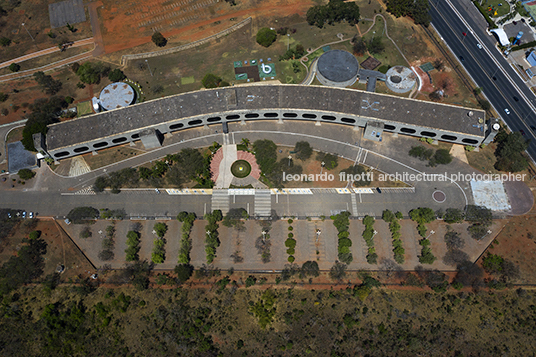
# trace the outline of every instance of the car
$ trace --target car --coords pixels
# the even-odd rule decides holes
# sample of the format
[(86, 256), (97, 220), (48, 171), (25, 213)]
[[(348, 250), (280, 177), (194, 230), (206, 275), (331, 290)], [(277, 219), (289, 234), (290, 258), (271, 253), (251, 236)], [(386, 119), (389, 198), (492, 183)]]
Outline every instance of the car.
[(32, 219), (34, 218), (34, 213), (32, 212), (29, 213), (29, 218)]
[(483, 48), (481, 44), (477, 42), (477, 44), (476, 44), (479, 49), (482, 49)]
[(463, 56), (459, 56), (460, 61), (464, 62), (462, 61), (464, 61), (464, 57)]
[(71, 223), (71, 221), (67, 218), (63, 221), (68, 225), (72, 224)]
[(515, 96), (513, 98), (517, 103), (519, 100), (519, 98)]
[(23, 219), (26, 218), (27, 214), (27, 212), (25, 211), (22, 212), (22, 217)]
[(536, 127), (532, 125), (530, 125), (530, 128), (534, 131), (536, 131)]
[(12, 217), (11, 213), (6, 214), (8, 215), (8, 218), (12, 218)]
[(511, 114), (510, 113), (510, 112), (508, 108), (505, 108), (504, 110), (507, 115)]
[(521, 129), (520, 132), (524, 137), (526, 135), (524, 131), (524, 130)]
[(377, 192), (381, 194), (382, 192), (380, 188), (378, 187), (376, 187)]

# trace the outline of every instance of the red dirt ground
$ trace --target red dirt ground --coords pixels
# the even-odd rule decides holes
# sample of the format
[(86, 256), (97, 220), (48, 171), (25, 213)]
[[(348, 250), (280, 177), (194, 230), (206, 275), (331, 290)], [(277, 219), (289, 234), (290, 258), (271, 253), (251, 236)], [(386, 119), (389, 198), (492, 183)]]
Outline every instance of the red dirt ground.
[[(188, 42), (194, 41), (212, 35), (249, 16), (262, 18), (271, 17), (282, 17), (294, 14), (304, 15), (307, 10), (313, 3), (309, 0), (296, 0), (291, 4), (274, 0), (262, 2), (262, 8), (255, 1), (251, 1), (231, 7), (228, 3), (224, 2), (217, 3), (209, 7), (199, 9), (165, 19), (164, 16), (171, 16), (173, 12), (184, 10), (198, 2), (190, 3), (172, 8), (173, 3), (178, 5), (182, 1), (146, 0), (142, 2), (114, 4), (107, 4), (101, 11), (101, 16), (104, 29), (103, 34), (106, 53), (122, 50), (141, 45), (150, 42), (153, 28), (163, 32), (164, 37), (182, 40)], [(192, 19), (180, 24), (173, 25), (172, 22), (185, 17), (199, 15), (200, 12), (203, 17), (208, 19), (196, 22)], [(230, 18), (235, 18), (236, 22), (230, 22)], [(149, 21), (156, 21), (150, 24), (144, 24)]]

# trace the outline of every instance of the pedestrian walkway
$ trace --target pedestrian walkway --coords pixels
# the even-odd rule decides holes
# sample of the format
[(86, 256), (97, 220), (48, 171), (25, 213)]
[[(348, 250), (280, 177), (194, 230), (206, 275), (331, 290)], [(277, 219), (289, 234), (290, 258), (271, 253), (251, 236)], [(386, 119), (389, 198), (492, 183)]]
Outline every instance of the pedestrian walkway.
[(225, 215), (229, 210), (229, 197), (228, 190), (226, 189), (214, 189), (212, 195), (212, 202), (211, 207), (212, 211), (217, 210), (221, 210), (222, 214)]
[(255, 190), (254, 213), (255, 217), (267, 217), (271, 215), (271, 191), (267, 189), (263, 190)]
[(234, 177), (231, 171), (231, 164), (237, 160), (237, 149), (236, 145), (222, 145), (222, 151), (223, 157), (220, 163), (218, 176), (216, 180), (215, 188), (228, 188), (232, 182), (233, 177)]
[(78, 156), (73, 158), (72, 158), (68, 176), (70, 177), (74, 177), (82, 175), (91, 171), (91, 169), (82, 156)]

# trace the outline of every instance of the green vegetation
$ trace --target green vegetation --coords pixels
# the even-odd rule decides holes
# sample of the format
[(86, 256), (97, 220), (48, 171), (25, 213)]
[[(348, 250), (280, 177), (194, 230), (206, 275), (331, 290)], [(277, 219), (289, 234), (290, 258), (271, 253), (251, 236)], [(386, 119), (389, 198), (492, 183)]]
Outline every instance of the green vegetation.
[(398, 221), (398, 217), (402, 215), (398, 211), (396, 215), (389, 210), (384, 210), (382, 214), (382, 218), (384, 221), (389, 223), (389, 228), (392, 235), (392, 242), (393, 246), (394, 260), (399, 264), (403, 264), (405, 261), (405, 256), (404, 258), (405, 250), (402, 244), (400, 230), (401, 227)]
[(363, 166), (359, 164), (353, 166), (351, 166), (346, 169), (339, 171), (345, 173), (345, 177), (349, 177), (350, 174), (354, 177), (352, 178), (358, 178), (358, 180), (353, 181), (353, 186), (358, 187), (368, 186), (371, 184), (370, 175), (368, 175), (369, 171)]
[(101, 76), (107, 76), (110, 72), (110, 67), (100, 62), (94, 63), (89, 62), (85, 62), (84, 64), (78, 66), (74, 66), (73, 69), (77, 68), (75, 73), (79, 76), (80, 82), (88, 84), (96, 84), (100, 83)]
[(20, 169), (17, 174), (21, 180), (29, 180), (33, 178), (36, 174), (36, 173), (29, 169)]
[(492, 214), (491, 210), (483, 206), (479, 206), (469, 205), (466, 210), (465, 220), (472, 223), (467, 229), (471, 236), (475, 239), (481, 239), (487, 234), (488, 230), (492, 223)]
[(134, 261), (138, 261), (139, 259), (139, 255), (138, 255), (140, 248), (139, 243), (140, 245), (140, 233), (136, 231), (129, 231), (127, 234), (127, 239), (126, 243), (127, 245), (127, 249), (125, 250), (126, 256), (126, 261), (129, 262)]
[(325, 163), (325, 167), (327, 170), (331, 170), (337, 167), (338, 165), (338, 157), (335, 155), (327, 153), (322, 152), (318, 152), (317, 157), (316, 155), (316, 160), (320, 162), (324, 162)]
[(421, 25), (428, 26), (431, 19), (429, 13), (430, 5), (427, 0), (417, 0), (413, 1), (401, 0), (387, 0), (387, 11), (394, 15), (396, 17), (404, 16), (408, 16), (412, 18), (417, 25)]
[(7, 47), (11, 44), (12, 40), (6, 37), (1, 37), (0, 40), (0, 45), (3, 47)]
[(236, 160), (231, 166), (231, 172), (235, 177), (240, 178), (244, 178), (248, 176), (251, 172), (251, 165), (245, 160)]
[(205, 235), (205, 248), (207, 263), (210, 264), (212, 263), (216, 255), (216, 249), (220, 244), (218, 231), (219, 225), (216, 223), (223, 220), (222, 214), (220, 210), (216, 210), (211, 213), (207, 213), (203, 218), (209, 222), (205, 227), (206, 234)]
[(262, 295), (258, 301), (250, 307), (250, 310), (257, 319), (259, 324), (262, 329), (265, 329), (267, 325), (271, 324), (276, 313), (275, 302), (276, 304), (277, 298), (273, 291), (268, 289)]
[(243, 208), (234, 208), (229, 210), (229, 211), (223, 219), (222, 224), (226, 227), (233, 227), (239, 231), (243, 231), (245, 229), (244, 224), (244, 220), (250, 219), (247, 211)]
[(151, 38), (152, 41), (156, 46), (161, 47), (162, 47), (166, 46), (167, 42), (167, 39), (159, 32), (154, 32)]
[(182, 235), (181, 236), (180, 247), (179, 252), (178, 263), (182, 265), (188, 265), (190, 262), (190, 252), (192, 247), (192, 243), (190, 238), (190, 234), (196, 217), (195, 213), (189, 213), (183, 211), (176, 217), (182, 223), (181, 230)]
[(178, 282), (181, 283), (185, 283), (192, 275), (194, 270), (193, 266), (192, 266), (188, 264), (178, 264), (175, 268), (174, 270), (177, 275)]
[(115, 242), (114, 237), (115, 239), (115, 228), (112, 224), (106, 227), (105, 234), (105, 238), (101, 241), (101, 245), (102, 249), (97, 256), (103, 261), (108, 261), (114, 259), (115, 255), (113, 249), (114, 251)]
[(116, 68), (108, 73), (108, 77), (110, 81), (114, 82), (118, 82), (123, 80), (127, 78), (125, 74), (120, 69)]
[(455, 223), (460, 223), (462, 222), (464, 218), (464, 214), (462, 210), (453, 208), (447, 208), (445, 213), (443, 217), (443, 219), (445, 222), (450, 224)]
[(100, 209), (100, 218), (103, 219), (115, 219), (120, 220), (125, 218), (126, 217), (126, 213), (124, 209), (111, 210), (107, 208), (103, 208), (105, 209)]
[[(290, 48), (279, 58), (280, 61), (292, 59), (293, 60), (299, 59), (305, 55), (306, 51), (303, 45), (299, 44), (292, 48)], [(292, 63), (294, 70), (295, 74), (296, 73), (300, 71), (302, 67), (301, 66), (298, 62), (294, 62)]]
[(260, 45), (264, 47), (269, 47), (276, 39), (277, 38), (277, 34), (275, 30), (271, 30), (270, 28), (262, 28), (257, 32), (256, 37), (256, 42)]
[(497, 160), (494, 166), (497, 170), (511, 172), (517, 172), (525, 170), (528, 166), (528, 162), (523, 153), (528, 147), (529, 143), (520, 132), (515, 132), (507, 134), (504, 129), (501, 129), (495, 138), (494, 142), (498, 143), (495, 153)]
[(418, 223), (417, 229), (419, 233), (423, 238), (418, 242), (422, 247), (421, 254), (419, 257), (419, 261), (423, 264), (432, 264), (437, 258), (432, 254), (430, 246), (430, 242), (427, 238), (427, 229), (425, 225), (426, 223), (430, 223), (436, 219), (436, 216), (433, 210), (429, 208), (424, 208), (420, 208), (414, 209), (409, 212), (409, 215), (412, 220)]
[(165, 242), (164, 237), (168, 229), (168, 227), (165, 223), (159, 222), (154, 225), (153, 230), (158, 238), (154, 240), (154, 246), (152, 251), (151, 258), (152, 262), (156, 264), (162, 264), (165, 259)]
[(313, 152), (313, 150), (309, 143), (306, 141), (300, 141), (295, 144), (294, 150), (296, 154), (296, 158), (302, 161), (304, 161), (310, 158)]
[(213, 88), (221, 87), (225, 87), (231, 85), (227, 82), (222, 80), (222, 78), (215, 75), (211, 73), (208, 73), (203, 77), (202, 82), (203, 86), (208, 89)]
[(368, 248), (368, 253), (366, 257), (368, 264), (377, 264), (377, 260), (378, 256), (375, 250), (374, 243), (374, 237), (377, 232), (375, 231), (373, 227), (375, 220), (373, 217), (367, 215), (363, 218), (363, 222), (365, 229), (362, 234), (362, 236), (365, 241)]
[[(285, 246), (288, 248), (286, 252), (289, 256), (287, 260), (292, 264), (295, 260), (294, 253), (295, 255), (295, 249), (297, 241), (293, 238), (294, 234), (289, 232), (288, 237), (288, 238), (285, 242)], [(291, 225), (293, 221), (293, 220), (289, 219), (288, 222), (289, 225), (288, 229), (289, 231), (293, 231), (293, 227)]]
[(264, 139), (266, 140), (258, 140), (254, 142), (253, 149), (257, 162), (262, 173), (263, 178), (267, 180), (272, 185), (279, 188), (283, 187), (283, 171), (287, 174), (302, 174), (302, 167), (296, 164), (293, 159), (284, 158), (277, 162), (277, 146), (270, 140)]
[(21, 68), (19, 64), (15, 63), (12, 63), (11, 65), (10, 63), (9, 70), (13, 72), (18, 72), (20, 69)]
[(338, 260), (346, 264), (350, 264), (353, 260), (353, 256), (350, 250), (351, 245), (352, 247), (352, 242), (349, 238), (349, 220), (350, 212), (345, 211), (331, 217), (334, 225), (338, 231)]
[(415, 157), (422, 161), (429, 161), (429, 166), (434, 167), (440, 164), (448, 164), (452, 161), (452, 157), (447, 149), (438, 149), (435, 153), (433, 149), (427, 149), (422, 146), (414, 146), (410, 149), (409, 154), (410, 156)]
[(360, 16), (359, 8), (355, 2), (345, 2), (342, 0), (330, 0), (329, 4), (313, 6), (307, 11), (306, 18), (309, 25), (314, 25), (322, 29), (326, 23), (330, 25), (341, 22), (347, 22), (351, 27), (358, 23)]
[(57, 93), (61, 90), (62, 86), (62, 82), (59, 80), (54, 80), (52, 76), (48, 75), (45, 75), (43, 72), (39, 71), (33, 74), (33, 76), (36, 81), (42, 88), (43, 92), (49, 95), (53, 95)]
[(67, 214), (66, 218), (70, 220), (73, 224), (83, 224), (96, 219), (99, 217), (99, 210), (92, 207), (78, 207), (73, 209)]

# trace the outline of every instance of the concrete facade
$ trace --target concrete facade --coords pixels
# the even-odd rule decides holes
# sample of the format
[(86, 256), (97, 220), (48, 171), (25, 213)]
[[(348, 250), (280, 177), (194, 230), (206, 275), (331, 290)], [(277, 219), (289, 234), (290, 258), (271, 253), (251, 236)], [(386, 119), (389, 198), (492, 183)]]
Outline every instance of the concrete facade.
[(125, 108), (96, 114), (56, 124), (50, 126), (46, 139), (46, 145), (51, 156), (57, 160), (139, 140), (143, 130), (152, 129), (161, 134), (171, 133), (190, 128), (217, 124), (219, 130), (224, 123), (256, 120), (293, 120), (334, 123), (347, 125), (351, 128), (364, 127), (371, 121), (382, 123), (384, 131), (420, 137), (428, 137), (444, 141), (466, 145), (479, 145), (484, 141), (486, 131), (481, 131), (475, 124), (485, 120), (483, 111), (362, 91), (329, 87), (293, 85), (254, 85), (222, 88), (192, 92), (141, 103)]

